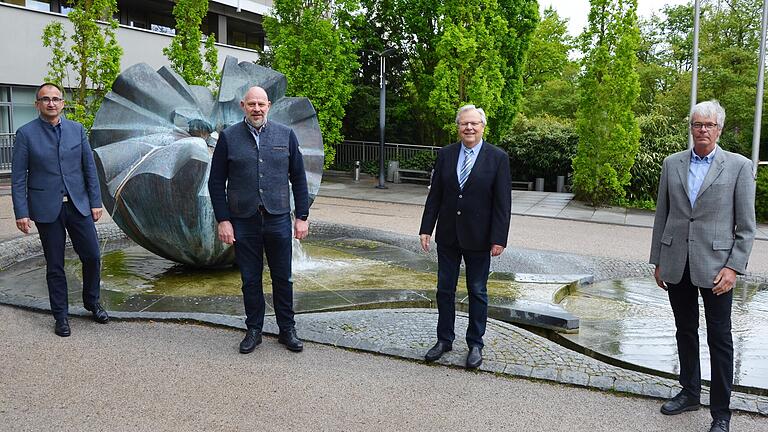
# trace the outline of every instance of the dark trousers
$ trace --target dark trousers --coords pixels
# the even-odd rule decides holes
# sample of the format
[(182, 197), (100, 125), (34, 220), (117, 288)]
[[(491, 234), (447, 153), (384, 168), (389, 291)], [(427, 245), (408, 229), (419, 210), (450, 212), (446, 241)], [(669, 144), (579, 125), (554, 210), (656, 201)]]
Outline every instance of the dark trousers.
[(455, 321), (455, 295), (460, 269), (460, 261), (464, 258), (467, 287), (469, 298), (469, 322), (466, 335), (466, 340), (469, 347), (483, 347), (483, 338), (486, 328), (488, 299), (487, 292), (487, 283), (490, 265), (490, 251), (476, 251), (464, 250), (458, 247), (437, 245), (438, 262), (438, 278), (436, 299), (439, 313), (437, 329), (438, 341), (451, 342), (455, 339), (454, 329)]
[(83, 284), (82, 295), (83, 303), (88, 306), (98, 302), (100, 297), (100, 253), (98, 239), (92, 215), (82, 216), (71, 202), (65, 202), (57, 219), (51, 223), (36, 223), (43, 249), (46, 262), (46, 277), (52, 314), (56, 320), (66, 318), (68, 313), (68, 291), (64, 265), (66, 233), (68, 233), (75, 251), (79, 257), (82, 264), (82, 278)]
[(232, 218), (235, 240), (235, 248), (236, 262), (241, 272), (243, 297), (246, 315), (246, 324), (248, 328), (262, 329), (265, 315), (265, 302), (262, 279), (265, 254), (271, 277), (274, 309), (278, 326), (281, 332), (294, 327), (292, 280), (291, 274), (292, 244), (291, 220), (289, 214), (277, 215), (258, 212), (254, 216), (246, 218)]
[(707, 341), (710, 353), (711, 374), (710, 409), (713, 418), (730, 420), (731, 414), (729, 407), (733, 380), (734, 361), (731, 328), (731, 310), (733, 295), (733, 290), (719, 296), (713, 294), (711, 289), (695, 287), (691, 282), (688, 265), (679, 284), (668, 284), (668, 294), (675, 319), (677, 344), (680, 363), (680, 376), (679, 381), (685, 391), (695, 397), (700, 397), (701, 379), (698, 330), (699, 324), (699, 314), (698, 295), (701, 294), (704, 305), (707, 330)]

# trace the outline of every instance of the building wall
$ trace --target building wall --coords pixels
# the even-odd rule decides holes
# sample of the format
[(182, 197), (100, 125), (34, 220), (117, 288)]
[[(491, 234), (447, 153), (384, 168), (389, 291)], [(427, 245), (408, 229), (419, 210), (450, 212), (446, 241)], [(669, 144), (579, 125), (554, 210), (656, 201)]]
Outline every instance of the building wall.
[[(46, 65), (52, 55), (49, 48), (43, 47), (41, 39), (43, 28), (52, 21), (61, 21), (68, 32), (72, 34), (72, 27), (66, 17), (56, 14), (32, 10), (0, 3), (0, 41), (4, 41), (0, 45), (0, 85), (22, 85), (35, 86), (43, 82), (47, 73)], [(125, 51), (121, 60), (122, 70), (136, 63), (145, 62), (155, 69), (169, 64), (161, 50), (169, 44), (173, 36), (130, 27), (122, 26), (116, 32), (118, 42)], [(223, 60), (229, 55), (236, 57), (241, 61), (254, 61), (258, 59), (258, 52), (251, 50), (217, 44), (219, 55), (219, 69), (223, 64)], [(237, 3), (235, 0), (228, 3)]]

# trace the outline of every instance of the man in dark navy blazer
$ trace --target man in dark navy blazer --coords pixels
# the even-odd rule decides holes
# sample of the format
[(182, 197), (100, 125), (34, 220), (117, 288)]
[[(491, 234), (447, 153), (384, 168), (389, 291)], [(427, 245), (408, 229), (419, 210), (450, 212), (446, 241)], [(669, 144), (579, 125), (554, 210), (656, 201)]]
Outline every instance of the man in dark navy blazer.
[(499, 256), (506, 247), (511, 215), (511, 186), (508, 154), (500, 149), (482, 140), (486, 119), (484, 111), (471, 104), (459, 109), (456, 119), (460, 141), (445, 147), (439, 151), (420, 227), (421, 248), (428, 253), (432, 234), (436, 224), (435, 240), (437, 244), (438, 265), (437, 302), (439, 315), (437, 327), (437, 343), (424, 355), (427, 361), (437, 360), (446, 352), (451, 351), (454, 339), (455, 295), (462, 257), (465, 264), (467, 288), (469, 296), (469, 321), (465, 339), (469, 348), (466, 362), (467, 368), (478, 368), (482, 362), (483, 336), (486, 328), (488, 299), (486, 286), (489, 274), (491, 256)]
[(263, 259), (265, 254), (270, 270), (275, 314), (280, 333), (277, 341), (296, 353), (303, 350), (303, 344), (296, 334), (294, 317), (291, 269), (292, 248), (290, 190), (292, 189), (295, 206), (294, 236), (298, 239), (304, 239), (308, 232), (309, 197), (303, 159), (295, 133), (289, 127), (268, 119), (267, 115), (271, 105), (266, 92), (260, 87), (251, 87), (240, 102), (245, 115), (243, 120), (225, 129), (219, 136), (212, 158), (208, 187), (218, 227), (219, 240), (235, 246), (236, 262), (241, 272), (247, 331), (239, 347), (241, 353), (250, 353), (261, 343), (265, 309), (265, 302), (262, 283)]
[(100, 323), (107, 323), (110, 317), (100, 304), (100, 254), (95, 222), (102, 216), (102, 204), (99, 185), (92, 152), (83, 126), (62, 116), (64, 106), (63, 93), (57, 85), (45, 82), (36, 92), (36, 107), (40, 114), (38, 118), (17, 129), (13, 151), (12, 172), (12, 196), (17, 228), (26, 234), (30, 232), (32, 220), (36, 223), (46, 260), (46, 277), (52, 313), (55, 319), (55, 333), (63, 338), (71, 334), (68, 320), (68, 290), (64, 268), (65, 243), (67, 232), (81, 261), (83, 285), (82, 297), (85, 308), (93, 313), (94, 320)]

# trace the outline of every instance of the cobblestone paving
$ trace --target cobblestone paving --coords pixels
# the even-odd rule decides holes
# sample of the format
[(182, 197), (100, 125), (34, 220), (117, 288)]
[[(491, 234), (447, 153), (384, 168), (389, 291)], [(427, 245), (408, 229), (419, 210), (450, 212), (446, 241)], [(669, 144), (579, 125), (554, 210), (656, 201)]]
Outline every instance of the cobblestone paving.
[[(533, 333), (503, 322), (489, 320), (485, 337), (484, 362), (479, 369), (490, 372), (660, 398), (669, 398), (680, 390), (676, 381), (616, 367), (570, 350)], [(436, 340), (434, 333), (437, 321), (437, 311), (428, 309), (397, 309), (393, 310), (353, 311), (310, 314), (296, 316), (301, 336), (308, 340), (343, 347), (420, 360)], [(463, 367), (467, 350), (466, 343), (462, 340), (467, 324), (466, 315), (459, 313), (456, 322), (456, 339), (453, 351), (445, 354), (437, 363), (450, 366)], [(768, 415), (768, 397), (739, 393), (733, 393), (732, 408)], [(707, 404), (708, 395), (705, 389), (702, 399)]]

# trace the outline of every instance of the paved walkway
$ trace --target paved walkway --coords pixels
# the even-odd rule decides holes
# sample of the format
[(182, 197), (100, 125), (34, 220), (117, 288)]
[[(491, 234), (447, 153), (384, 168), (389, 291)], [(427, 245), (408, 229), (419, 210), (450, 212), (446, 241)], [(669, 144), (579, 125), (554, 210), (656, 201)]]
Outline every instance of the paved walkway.
[[(574, 195), (570, 193), (540, 192), (531, 191), (512, 191), (512, 213), (516, 215), (552, 218), (595, 223), (610, 224), (638, 227), (653, 227), (654, 214), (652, 211), (614, 207), (604, 207), (596, 208), (574, 199)], [(402, 183), (398, 184), (386, 183), (388, 189), (377, 189), (378, 179), (365, 175), (356, 183), (349, 174), (338, 172), (332, 172), (324, 176), (319, 196), (407, 204), (423, 205), (428, 193), (427, 187), (421, 184)], [(768, 240), (768, 224), (759, 224), (756, 238), (760, 240)]]

